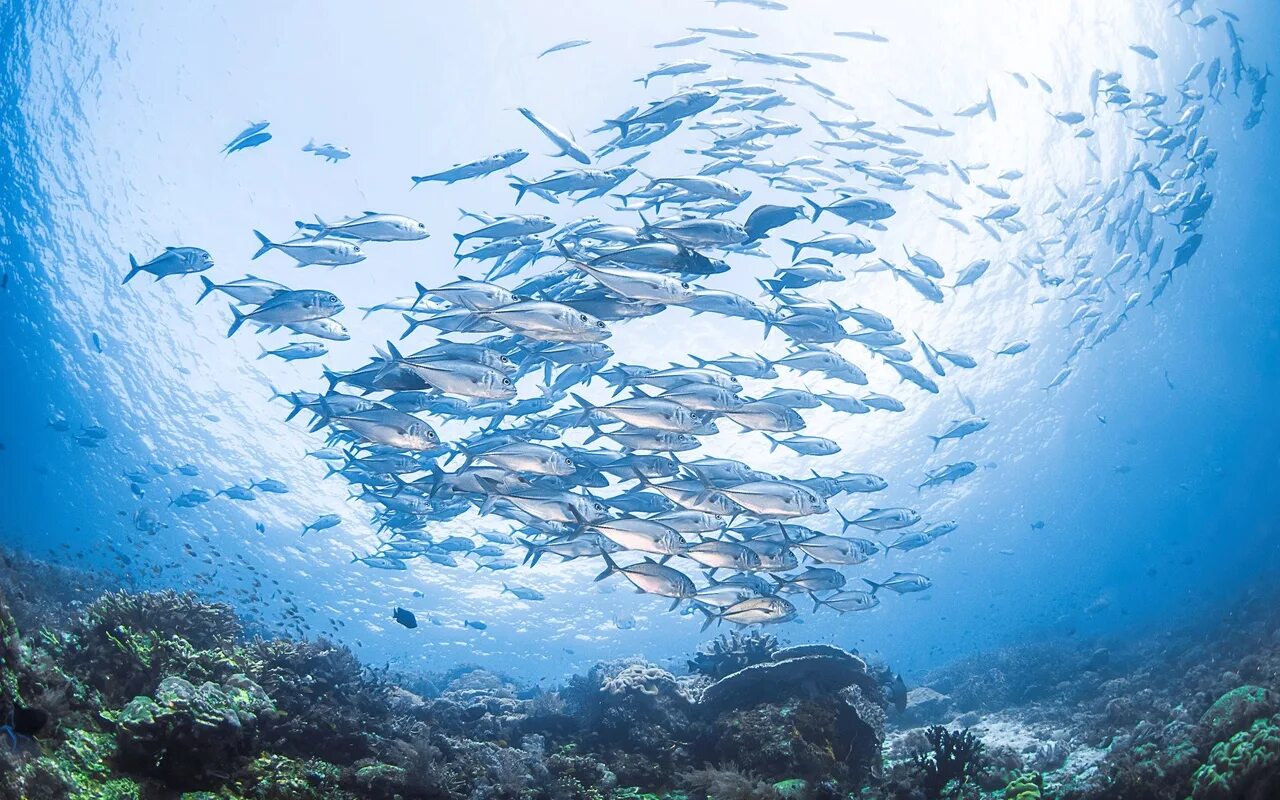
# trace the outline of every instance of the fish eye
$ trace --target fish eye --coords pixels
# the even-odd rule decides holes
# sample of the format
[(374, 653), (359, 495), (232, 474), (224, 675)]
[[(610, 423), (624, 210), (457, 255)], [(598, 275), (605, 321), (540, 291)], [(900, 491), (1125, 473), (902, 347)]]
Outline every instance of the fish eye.
[(588, 319), (587, 315), (583, 314), (580, 314), (580, 317), (581, 321), (587, 321)]
[(596, 326), (602, 329), (605, 328), (605, 324), (601, 321), (596, 322)]
[(681, 282), (680, 286), (685, 289), (689, 289), (690, 285), (686, 282)]
[(503, 378), (503, 384), (506, 385), (511, 385), (511, 380), (508, 378)]

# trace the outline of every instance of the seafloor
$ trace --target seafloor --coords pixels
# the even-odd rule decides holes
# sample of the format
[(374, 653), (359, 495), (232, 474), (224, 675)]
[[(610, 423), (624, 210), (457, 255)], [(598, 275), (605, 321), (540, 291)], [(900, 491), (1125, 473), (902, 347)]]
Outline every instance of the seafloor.
[(638, 660), (604, 663), (548, 692), (521, 686), (503, 675), (463, 666), (438, 675), (407, 676), (369, 669), (339, 644), (249, 635), (231, 608), (186, 594), (102, 591), (92, 576), (8, 555), (0, 566), (0, 714), (0, 797), (27, 800), (157, 798), (192, 800), (378, 800), (436, 798), (559, 800), (767, 800), (771, 798), (997, 798), (1257, 800), (1280, 797), (1280, 629), (1275, 595), (1246, 597), (1222, 619), (1145, 638), (1027, 646), (975, 656), (928, 676), (907, 692), (889, 669), (827, 645), (783, 644), (764, 634), (721, 637), (691, 656), (687, 674), (678, 675)]

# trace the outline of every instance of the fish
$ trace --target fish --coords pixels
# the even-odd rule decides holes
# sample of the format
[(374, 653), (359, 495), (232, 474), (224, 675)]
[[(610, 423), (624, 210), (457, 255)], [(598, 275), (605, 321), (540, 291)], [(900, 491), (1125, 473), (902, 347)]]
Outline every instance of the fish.
[(890, 577), (880, 582), (876, 582), (863, 578), (863, 582), (869, 584), (873, 595), (881, 589), (886, 589), (899, 594), (925, 591), (932, 587), (932, 581), (923, 575), (912, 573), (894, 572)]
[(532, 111), (523, 107), (516, 109), (539, 130), (549, 140), (559, 149), (557, 156), (567, 156), (580, 163), (587, 165), (592, 163), (589, 155), (578, 146), (571, 136), (561, 132), (540, 118)]
[(289, 290), (274, 294), (271, 298), (247, 313), (242, 312), (234, 305), (229, 306), (233, 316), (233, 321), (227, 335), (230, 339), (246, 321), (269, 325), (283, 325), (310, 321), (331, 317), (343, 311), (345, 306), (333, 293), (322, 290)]
[(365, 260), (366, 255), (358, 244), (342, 239), (326, 239), (318, 241), (309, 238), (283, 242), (273, 242), (256, 228), (253, 232), (261, 245), (251, 258), (255, 260), (271, 250), (277, 250), (295, 259), (299, 266), (319, 265), (330, 266), (340, 266), (359, 263)]
[(396, 606), (393, 611), (393, 618), (395, 622), (408, 629), (413, 629), (418, 627), (418, 622), (416, 616), (411, 612), (403, 608)]
[(549, 47), (538, 54), (537, 58), (540, 59), (547, 55), (554, 53), (585, 46), (591, 44), (591, 40), (581, 39), (563, 41)]
[(419, 176), (412, 176), (413, 188), (423, 183), (432, 182), (439, 182), (450, 185), (458, 181), (481, 177), (510, 168), (527, 158), (528, 153), (525, 149), (513, 148), (478, 160), (456, 164), (446, 170)]
[(971, 416), (958, 420), (954, 420), (948, 424), (940, 434), (928, 436), (934, 443), (934, 451), (943, 441), (952, 440), (958, 440), (987, 428), (990, 423), (985, 417)]
[(229, 141), (221, 152), (226, 156), (239, 151), (259, 146), (272, 139), (272, 134), (264, 130), (271, 124), (265, 120), (261, 122), (252, 122)]
[(342, 522), (341, 517), (335, 514), (324, 514), (305, 526), (302, 531), (302, 535), (306, 535), (308, 532), (325, 530), (337, 526)]
[(317, 146), (312, 138), (307, 144), (303, 146), (302, 151), (311, 153), (322, 158), (328, 163), (337, 163), (350, 157), (351, 153), (347, 148), (328, 143)]
[(140, 272), (146, 272), (153, 275), (156, 281), (168, 276), (191, 274), (205, 271), (213, 267), (214, 263), (209, 252), (198, 247), (166, 247), (163, 253), (140, 265), (132, 254), (128, 255), (130, 268), (121, 284), (126, 284)]

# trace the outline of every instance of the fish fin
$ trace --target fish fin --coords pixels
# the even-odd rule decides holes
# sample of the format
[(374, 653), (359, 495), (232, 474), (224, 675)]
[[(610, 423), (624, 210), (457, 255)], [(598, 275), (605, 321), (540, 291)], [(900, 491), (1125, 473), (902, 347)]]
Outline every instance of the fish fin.
[(766, 439), (768, 439), (770, 443), (770, 447), (769, 452), (771, 453), (775, 452), (777, 448), (780, 443), (775, 437), (771, 436), (766, 432), (762, 432)]
[(700, 632), (704, 632), (710, 627), (712, 623), (720, 619), (720, 617), (712, 612), (704, 605), (695, 606), (706, 616), (706, 618), (700, 629)]
[(867, 584), (871, 587), (871, 594), (874, 596), (879, 589), (882, 588), (883, 584), (874, 582), (866, 578), (862, 578), (863, 582)]
[(400, 337), (402, 341), (421, 325), (424, 324), (424, 321), (417, 320), (407, 313), (402, 313), (402, 318), (408, 323), (408, 327)]
[[(205, 276), (199, 276), (204, 288), (195, 303), (198, 304), (207, 296), (217, 288), (217, 286)], [(125, 279), (127, 282), (128, 278)]]
[(805, 245), (794, 240), (782, 238), (780, 241), (793, 248), (792, 260), (795, 261)]
[(813, 208), (814, 212), (813, 216), (809, 220), (815, 222), (824, 209), (820, 204), (805, 196), (804, 201)]
[(258, 230), (254, 229), (253, 232), (256, 238), (260, 241), (261, 245), (259, 249), (256, 251), (251, 260), (258, 258), (270, 250), (275, 245), (268, 238)]
[(518, 205), (521, 200), (530, 187), (531, 183), (523, 180), (513, 174), (508, 174), (508, 177), (514, 181), (508, 185), (517, 190), (517, 196), (514, 205)]
[(930, 435), (927, 437), (933, 440), (933, 452), (936, 452), (941, 441), (943, 437)]
[(130, 269), (121, 284), (126, 284), (142, 269), (133, 255), (129, 254)]
[(317, 215), (313, 215), (319, 227), (311, 237), (312, 242), (323, 238), (331, 232), (331, 229), (323, 219)]
[(265, 346), (259, 343), (260, 353), (255, 360), (261, 360), (271, 353)]
[(619, 568), (608, 553), (602, 551), (601, 555), (606, 564), (606, 568), (594, 578), (595, 583), (607, 578), (619, 571)]
[(228, 305), (233, 315), (233, 321), (227, 333), (227, 338), (233, 336), (243, 323), (248, 319), (247, 315), (241, 313), (235, 305)]

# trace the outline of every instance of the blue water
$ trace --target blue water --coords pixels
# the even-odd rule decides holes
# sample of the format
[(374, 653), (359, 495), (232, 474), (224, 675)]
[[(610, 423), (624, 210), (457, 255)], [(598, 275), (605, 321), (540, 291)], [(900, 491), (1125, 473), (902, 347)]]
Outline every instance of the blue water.
[[(196, 305), (196, 277), (122, 281), (131, 252), (141, 260), (168, 245), (202, 246), (213, 254), (215, 282), (252, 274), (340, 294), (353, 341), (332, 344), (325, 364), (352, 370), (404, 324), (395, 313), (356, 310), (453, 278), (452, 232), (471, 229), (457, 209), (509, 214), (514, 196), (502, 176), (410, 191), (410, 177), (518, 146), (533, 154), (513, 171), (526, 178), (569, 166), (514, 109), (524, 105), (597, 147), (600, 120), (692, 82), (658, 77), (647, 90), (632, 80), (663, 60), (715, 56), (713, 75), (741, 75), (754, 82), (792, 72), (737, 64), (704, 49), (651, 50), (694, 26), (749, 26), (760, 39), (715, 44), (778, 53), (825, 49), (848, 56), (846, 64), (816, 62), (806, 73), (885, 126), (920, 123), (889, 92), (933, 108), (955, 138), (910, 140), (928, 158), (1023, 171), (1014, 191), (1029, 230), (996, 243), (976, 228), (966, 237), (936, 220), (945, 211), (916, 191), (884, 193), (898, 210), (886, 233), (864, 232), (891, 259), (905, 242), (955, 268), (983, 256), (995, 264), (979, 284), (935, 307), (883, 273), (864, 273), (806, 294), (886, 311), (901, 330), (979, 357), (978, 369), (949, 371), (936, 397), (914, 389), (855, 348), (849, 352), (872, 376), (870, 389), (903, 398), (906, 413), (827, 418), (804, 431), (840, 441), (843, 453), (823, 460), (769, 453), (763, 437), (721, 434), (714, 452), (780, 472), (858, 470), (883, 474), (891, 489), (836, 504), (854, 514), (872, 505), (913, 505), (930, 521), (956, 519), (959, 530), (928, 548), (873, 559), (847, 573), (878, 580), (894, 568), (928, 574), (934, 587), (859, 615), (808, 614), (771, 631), (789, 640), (825, 640), (879, 654), (909, 675), (977, 650), (1033, 639), (1143, 631), (1214, 615), (1250, 586), (1275, 582), (1280, 563), (1276, 541), (1280, 291), (1275, 278), (1280, 250), (1280, 154), (1273, 115), (1245, 132), (1248, 97), (1209, 101), (1200, 127), (1220, 156), (1206, 178), (1214, 196), (1198, 254), (1150, 308), (1149, 289), (1115, 334), (1080, 357), (1066, 384), (1046, 392), (1079, 330), (1066, 328), (1078, 305), (1011, 266), (1036, 241), (1059, 232), (1046, 208), (1058, 186), (1072, 201), (1122, 175), (1136, 151), (1124, 117), (1103, 115), (1092, 143), (1099, 159), (1047, 112), (1087, 108), (1090, 72), (1121, 70), (1132, 89), (1169, 95), (1195, 62), (1229, 55), (1221, 20), (1203, 31), (1173, 17), (1163, 3), (1082, 2), (1049, 9), (1018, 3), (799, 3), (785, 13), (706, 3), (474, 3), (443, 11), (431, 4), (339, 5), (223, 3), (207, 14), (176, 4), (10, 3), (1, 10), (0, 181), (0, 371), (2, 375), (0, 543), (39, 556), (115, 573), (123, 586), (190, 588), (234, 603), (269, 628), (335, 635), (370, 659), (431, 668), (469, 661), (532, 678), (556, 676), (611, 655), (679, 658), (701, 640), (700, 617), (666, 613), (667, 601), (631, 594), (619, 580), (593, 583), (599, 562), (492, 573), (416, 562), (395, 574), (348, 562), (378, 546), (365, 506), (304, 453), (324, 444), (270, 399), (271, 388), (316, 390), (319, 363), (260, 360), (252, 335), (224, 338), (230, 315), (221, 299)], [(431, 240), (380, 246), (359, 266), (299, 269), (275, 252), (251, 263), (254, 227), (284, 237), (296, 219), (336, 218), (365, 209), (403, 213), (427, 223)], [(614, 328), (619, 360), (652, 363), (758, 347), (759, 328), (676, 311)], [(1280, 64), (1280, 14), (1271, 3), (1235, 4), (1249, 64)], [(171, 509), (168, 499), (196, 486), (214, 491), (269, 476), (286, 482), (289, 494)], [(681, 151), (703, 142), (686, 131), (658, 144), (639, 168), (651, 175), (695, 172), (700, 160)], [(928, 435), (965, 412), (958, 389), (992, 422), (986, 431), (932, 453)], [(969, 480), (916, 494), (924, 469), (965, 458), (981, 465)], [(218, 151), (247, 120), (271, 119), (273, 142), (224, 158)], [(777, 83), (797, 104), (768, 114), (808, 122), (807, 110), (848, 117), (802, 87)], [(761, 261), (742, 256), (709, 285), (750, 292)], [(516, 209), (567, 221), (586, 213), (634, 218), (602, 207), (551, 206), (530, 197)], [(200, 475), (156, 474), (139, 498), (122, 472), (192, 463)], [(310, 138), (351, 148), (352, 158), (330, 165), (300, 149)], [(999, 119), (953, 117), (950, 112), (980, 99), (990, 85)], [(799, 202), (749, 175), (753, 196), (731, 219), (760, 202)], [(548, 599), (525, 604), (500, 593), (503, 581), (539, 588)], [(298, 530), (324, 512), (341, 514), (342, 526), (300, 539)], [(392, 606), (411, 607), (425, 624), (410, 632), (390, 621)], [(1106, 269), (1115, 258), (1086, 227), (1082, 246)], [(888, 45), (833, 39), (830, 30), (881, 32)], [(1018, 358), (993, 359), (987, 351), (1019, 338), (1033, 346)], [(975, 209), (995, 204), (949, 177), (925, 183), (967, 193)], [(810, 152), (803, 141), (786, 141), (761, 157), (781, 160)], [(1055, 92), (1019, 88), (1008, 72), (1043, 77)], [(77, 443), (76, 432), (97, 424), (109, 433), (95, 448)], [(466, 518), (439, 532), (470, 533), (501, 521)], [(547, 46), (578, 37), (592, 45), (535, 59)], [(133, 524), (143, 508), (167, 526), (148, 536)], [(801, 223), (783, 235), (818, 235), (823, 227)], [(1128, 49), (1138, 42), (1161, 53), (1153, 62)], [(70, 423), (66, 432), (47, 424), (57, 412)]]

